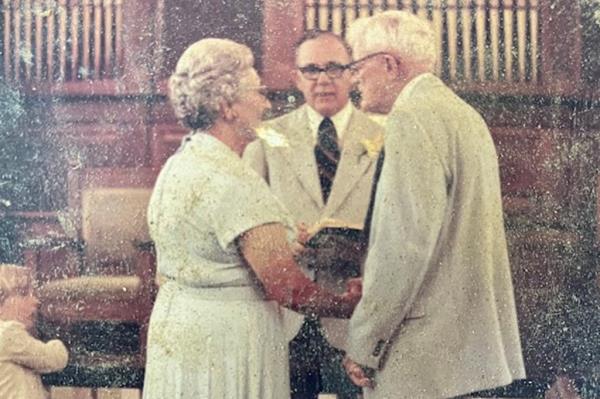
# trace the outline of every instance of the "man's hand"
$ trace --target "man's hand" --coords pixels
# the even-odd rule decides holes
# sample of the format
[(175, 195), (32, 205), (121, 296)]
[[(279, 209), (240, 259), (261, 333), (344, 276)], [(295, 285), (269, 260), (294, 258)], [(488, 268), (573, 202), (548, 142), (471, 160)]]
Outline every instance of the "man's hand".
[(309, 232), (308, 230), (308, 226), (303, 222), (299, 222), (296, 226), (297, 232), (297, 236), (296, 238), (297, 242), (303, 246), (309, 241), (311, 237)]
[(298, 259), (298, 258), (311, 255), (315, 250), (305, 247), (310, 238), (307, 225), (303, 222), (299, 222), (296, 227), (297, 228), (296, 235), (296, 240), (290, 245), (294, 258)]
[(353, 383), (359, 387), (363, 387), (374, 388), (374, 382), (372, 378), (368, 376), (367, 370), (360, 365), (352, 360), (347, 356), (345, 356), (342, 362), (347, 374)]

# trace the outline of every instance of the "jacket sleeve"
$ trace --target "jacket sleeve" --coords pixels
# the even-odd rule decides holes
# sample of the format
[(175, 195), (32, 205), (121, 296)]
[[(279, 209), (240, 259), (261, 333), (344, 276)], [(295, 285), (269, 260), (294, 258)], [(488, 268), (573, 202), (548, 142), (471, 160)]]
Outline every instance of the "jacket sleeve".
[(10, 361), (33, 370), (39, 373), (45, 373), (59, 371), (66, 367), (68, 359), (68, 351), (62, 342), (58, 340), (52, 340), (45, 343), (33, 337), (27, 332), (23, 326), (16, 325), (4, 332), (2, 342), (4, 356)]
[(394, 333), (405, 319), (417, 316), (412, 308), (416, 297), (432, 264), (432, 257), (445, 215), (447, 199), (447, 180), (446, 171), (433, 143), (416, 116), (407, 111), (390, 116), (385, 135), (385, 160), (376, 194), (368, 256), (366, 261), (363, 285), (363, 296), (350, 321), (348, 355), (352, 360), (372, 368), (378, 368), (381, 356)]

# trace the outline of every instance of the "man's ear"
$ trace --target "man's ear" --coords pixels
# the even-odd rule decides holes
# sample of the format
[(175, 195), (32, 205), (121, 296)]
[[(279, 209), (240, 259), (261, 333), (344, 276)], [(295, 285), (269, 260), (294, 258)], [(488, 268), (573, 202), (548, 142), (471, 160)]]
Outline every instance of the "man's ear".
[(384, 55), (386, 64), (386, 70), (391, 74), (395, 76), (397, 76), (400, 74), (400, 70), (401, 66), (399, 60), (393, 57), (388, 55)]
[(301, 73), (297, 68), (293, 68), (290, 72), (291, 81), (293, 82), (297, 88), (301, 78), (302, 78)]

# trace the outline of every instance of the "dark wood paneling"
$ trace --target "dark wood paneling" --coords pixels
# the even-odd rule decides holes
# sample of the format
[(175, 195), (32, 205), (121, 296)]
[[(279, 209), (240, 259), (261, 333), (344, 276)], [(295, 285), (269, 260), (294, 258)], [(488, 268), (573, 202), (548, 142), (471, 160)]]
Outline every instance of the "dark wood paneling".
[(203, 38), (211, 37), (226, 38), (248, 45), (252, 49), (260, 68), (263, 20), (262, 0), (196, 1), (163, 1), (162, 36), (162, 57), (159, 77), (165, 78), (172, 72), (179, 57), (189, 45)]
[(67, 153), (67, 161), (71, 168), (77, 168), (91, 166), (135, 166), (144, 165), (147, 158), (149, 144), (148, 139), (147, 108), (144, 102), (124, 99), (85, 98), (60, 102), (54, 107), (55, 123), (51, 128), (57, 132), (62, 139), (64, 148)]

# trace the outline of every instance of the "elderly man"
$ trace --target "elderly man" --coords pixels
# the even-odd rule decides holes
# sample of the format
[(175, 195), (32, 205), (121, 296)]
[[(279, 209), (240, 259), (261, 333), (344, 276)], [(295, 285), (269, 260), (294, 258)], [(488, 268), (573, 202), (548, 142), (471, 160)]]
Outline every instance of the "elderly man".
[[(348, 66), (351, 60), (350, 49), (340, 37), (329, 32), (310, 31), (296, 45), (296, 68), (294, 75), (296, 86), (303, 94), (306, 104), (287, 114), (268, 122), (264, 128), (283, 138), (274, 144), (262, 139), (248, 146), (244, 157), (269, 183), (274, 193), (291, 212), (297, 222), (310, 226), (326, 219), (337, 219), (362, 228), (367, 210), (377, 156), (377, 143), (382, 140), (382, 129), (365, 114), (354, 108), (349, 99), (352, 79)], [(290, 317), (290, 339), (297, 334), (290, 347), (292, 394), (293, 398), (316, 398), (318, 391), (338, 393), (338, 398), (355, 398), (358, 390), (348, 379), (340, 365), (345, 340), (347, 320), (306, 318)], [(315, 269), (313, 263), (311, 270), (307, 270), (319, 283), (331, 289), (343, 289), (345, 280), (356, 275), (359, 270), (350, 270), (344, 265), (321, 265)]]
[(365, 388), (365, 399), (425, 399), (450, 398), (504, 385), (525, 377), (504, 230), (497, 156), (489, 131), (480, 115), (431, 73), (436, 59), (433, 31), (428, 22), (406, 12), (388, 11), (354, 22), (348, 36), (356, 59), (352, 65), (365, 110), (389, 114), (386, 123), (383, 165), (375, 197), (368, 256), (364, 267), (363, 296), (350, 321), (347, 356), (343, 362), (352, 380)]

